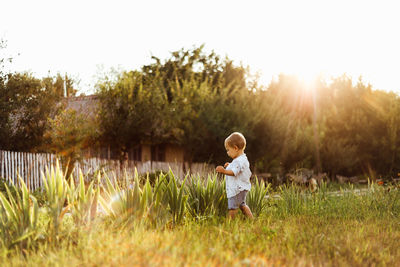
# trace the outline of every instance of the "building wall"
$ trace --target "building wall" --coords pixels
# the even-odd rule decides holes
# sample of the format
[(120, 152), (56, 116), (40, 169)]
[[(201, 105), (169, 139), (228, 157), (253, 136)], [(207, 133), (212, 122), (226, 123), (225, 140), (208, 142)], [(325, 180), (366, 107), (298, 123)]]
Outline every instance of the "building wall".
[(151, 159), (151, 146), (149, 145), (142, 145), (142, 162), (150, 161)]
[(184, 149), (181, 147), (177, 145), (169, 144), (166, 145), (166, 150), (165, 161), (168, 162), (184, 162)]
[[(182, 147), (176, 145), (170, 144), (165, 144), (165, 162), (184, 162), (184, 151)], [(150, 161), (152, 157), (152, 149), (151, 145), (149, 145), (143, 144), (141, 148), (142, 156), (142, 162)]]

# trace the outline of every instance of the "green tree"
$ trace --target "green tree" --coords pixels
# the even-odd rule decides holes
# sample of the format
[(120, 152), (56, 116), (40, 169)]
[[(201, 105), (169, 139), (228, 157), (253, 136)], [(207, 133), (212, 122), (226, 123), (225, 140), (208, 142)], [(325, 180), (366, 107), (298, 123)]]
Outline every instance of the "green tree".
[(360, 79), (355, 86), (350, 78), (346, 76), (342, 76), (335, 79), (330, 86), (331, 93), (325, 104), (323, 128), (322, 154), (324, 167), (333, 174), (338, 173), (349, 175), (354, 175), (362, 173), (372, 173), (388, 174), (394, 171), (395, 163), (398, 157), (399, 137), (399, 104), (398, 96), (392, 93), (388, 93), (377, 90), (373, 91), (370, 85), (365, 85)]
[(180, 144), (185, 150), (185, 159), (190, 162), (197, 160), (206, 161), (210, 159), (225, 158), (225, 153), (223, 147), (223, 140), (232, 130), (244, 130), (252, 119), (257, 118), (256, 111), (244, 118), (247, 110), (255, 110), (257, 101), (252, 97), (255, 92), (247, 87), (246, 78), (246, 70), (242, 67), (237, 67), (228, 59), (222, 60), (213, 52), (206, 54), (202, 46), (191, 50), (182, 50), (173, 52), (171, 57), (164, 61), (154, 57), (155, 62), (142, 67), (141, 71), (123, 72), (114, 79), (107, 79), (99, 83), (98, 90), (101, 97), (101, 103), (100, 116), (103, 130), (102, 141), (122, 154), (137, 143), (147, 143), (152, 145), (166, 142)]
[(99, 121), (100, 119), (101, 135), (100, 139), (102, 143), (108, 145), (123, 156), (131, 148), (138, 144), (145, 143), (155, 144), (167, 137), (169, 128), (167, 115), (168, 111), (167, 96), (160, 83), (162, 80), (155, 77), (144, 84), (144, 78), (142, 73), (137, 71), (124, 72), (117, 77), (115, 81), (108, 79), (97, 85), (100, 98)]
[(315, 166), (316, 162), (313, 158), (313, 130), (312, 126), (313, 106), (312, 91), (295, 76), (281, 74), (277, 80), (273, 80), (267, 88), (261, 95), (262, 100), (264, 104), (260, 112), (264, 115), (262, 120), (257, 126), (257, 139), (262, 140), (262, 149), (258, 149), (259, 159), (257, 163), (259, 169), (277, 174), (283, 175), (290, 170), (301, 167), (311, 168)]
[(173, 132), (172, 137), (185, 149), (185, 160), (189, 162), (196, 161), (214, 161), (227, 160), (223, 145), (224, 138), (235, 130), (251, 134), (251, 128), (260, 117), (256, 110), (260, 104), (256, 96), (259, 88), (254, 77), (250, 77), (248, 70), (240, 66), (235, 66), (229, 58), (222, 59), (213, 52), (207, 54), (204, 50), (204, 45), (192, 50), (182, 50), (173, 52), (170, 58), (163, 61), (153, 56), (155, 62), (142, 68), (146, 80), (150, 80), (157, 76), (162, 78), (161, 84), (167, 95), (171, 112), (169, 121)]
[[(63, 83), (58, 76), (54, 78), (48, 77), (42, 80), (34, 77), (28, 73), (10, 73), (2, 77), (0, 84), (0, 102), (1, 110), (0, 121), (1, 125), (0, 134), (3, 138), (0, 141), (0, 148), (19, 151), (42, 151), (44, 142), (43, 135), (46, 128), (48, 117), (54, 117), (57, 113), (61, 106), (60, 102), (63, 96), (60, 92), (59, 88)], [(73, 81), (69, 79), (69, 84)]]
[(45, 136), (49, 141), (49, 145), (48, 146), (49, 150), (60, 156), (64, 172), (67, 178), (69, 178), (74, 168), (74, 164), (78, 161), (81, 160), (84, 150), (94, 145), (97, 139), (96, 122), (91, 118), (86, 117), (82, 114), (78, 114), (75, 110), (67, 109), (68, 110), (63, 110), (53, 119), (49, 118), (48, 125)]

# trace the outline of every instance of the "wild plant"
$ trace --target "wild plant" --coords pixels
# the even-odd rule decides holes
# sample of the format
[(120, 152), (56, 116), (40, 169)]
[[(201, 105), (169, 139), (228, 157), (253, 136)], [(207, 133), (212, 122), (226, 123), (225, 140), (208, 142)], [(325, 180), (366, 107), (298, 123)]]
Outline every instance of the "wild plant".
[(140, 188), (138, 176), (137, 171), (135, 174), (133, 185), (129, 186), (123, 189), (114, 178), (113, 183), (108, 176), (104, 172), (105, 183), (103, 196), (99, 198), (102, 207), (106, 213), (114, 218), (118, 218), (123, 220), (128, 219), (131, 217), (140, 217), (144, 215), (149, 205), (152, 201), (152, 194), (150, 184), (145, 184), (144, 191)]
[(46, 168), (46, 173), (42, 175), (44, 186), (44, 192), (46, 195), (46, 200), (45, 207), (47, 208), (50, 219), (49, 225), (50, 227), (50, 235), (53, 240), (58, 238), (59, 231), (62, 224), (64, 215), (68, 211), (68, 207), (66, 207), (67, 196), (69, 191), (68, 185), (65, 179), (65, 177), (60, 167), (58, 161), (55, 168), (52, 166), (50, 169)]
[(185, 178), (182, 184), (179, 186), (175, 177), (175, 176), (170, 169), (168, 174), (169, 178), (169, 181), (165, 188), (164, 199), (168, 205), (168, 209), (172, 216), (172, 221), (173, 225), (181, 223), (184, 217), (188, 195), (185, 194), (185, 183), (187, 176)]
[(265, 198), (270, 189), (271, 185), (270, 183), (265, 184), (263, 180), (259, 182), (257, 178), (256, 177), (256, 182), (253, 184), (251, 189), (247, 196), (246, 201), (254, 216), (258, 216), (262, 213), (265, 208), (267, 204)]
[(372, 181), (368, 181), (368, 187), (367, 194), (362, 195), (362, 199), (365, 203), (368, 210), (374, 214), (381, 216), (387, 215), (392, 216), (398, 216), (400, 213), (400, 192), (396, 186), (390, 186), (384, 187)]
[(291, 215), (296, 215), (301, 214), (301, 213), (304, 209), (304, 203), (306, 199), (306, 197), (299, 186), (297, 186), (292, 183), (292, 184), (288, 185), (284, 185), (279, 187), (280, 196), (281, 198), (277, 202), (277, 208), (278, 214), (280, 214), (284, 216)]
[(12, 193), (8, 185), (4, 184), (7, 194), (5, 195), (0, 191), (0, 247), (10, 248), (13, 246), (17, 245), (21, 248), (28, 247), (31, 245), (31, 241), (34, 241), (39, 236), (38, 215), (38, 205), (36, 200), (29, 192), (22, 178), (19, 178), (21, 190), (15, 190), (15, 194)]
[(211, 174), (212, 177), (210, 178), (213, 184), (213, 187), (215, 187), (214, 192), (214, 201), (213, 203), (214, 207), (214, 211), (217, 216), (226, 216), (228, 208), (227, 201), (228, 203), (226, 192), (226, 187), (225, 178), (221, 179), (218, 178), (218, 175), (214, 173), (215, 174)]
[(198, 176), (192, 176), (190, 183), (187, 184), (186, 188), (188, 196), (188, 203), (187, 207), (189, 212), (193, 218), (199, 218), (205, 216), (211, 216), (215, 214), (216, 207), (218, 206), (218, 202), (220, 198), (220, 195), (217, 195), (217, 180), (209, 176), (205, 182)]
[[(95, 180), (91, 181), (87, 189), (86, 188), (84, 178), (82, 173), (80, 170), (79, 181), (78, 187), (75, 184), (74, 179), (70, 179), (70, 184), (68, 188), (67, 201), (68, 199), (68, 206), (74, 221), (77, 225), (84, 224), (89, 224), (93, 218), (95, 218), (97, 212), (97, 208), (99, 195), (99, 185), (95, 189), (94, 184)], [(100, 178), (100, 174), (98, 174), (97, 179), (97, 184), (99, 184)]]

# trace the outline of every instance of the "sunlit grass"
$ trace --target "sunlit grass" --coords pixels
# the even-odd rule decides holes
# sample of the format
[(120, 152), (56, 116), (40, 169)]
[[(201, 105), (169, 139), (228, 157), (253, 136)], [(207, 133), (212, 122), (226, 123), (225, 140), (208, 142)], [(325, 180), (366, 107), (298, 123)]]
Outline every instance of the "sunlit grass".
[[(160, 174), (152, 187), (148, 180), (140, 181), (136, 174), (127, 188), (104, 176), (84, 187), (82, 175), (79, 184), (62, 182), (63, 176), (57, 169), (47, 172), (45, 193), (48, 199), (39, 210), (39, 222), (31, 229), (28, 224), (18, 227), (19, 217), (4, 217), (6, 198), (4, 194), (1, 206), (2, 238), (7, 234), (7, 242), (0, 243), (0, 262), (6, 266), (161, 266), (286, 265), (360, 266), (379, 265), (395, 266), (400, 260), (400, 249), (397, 244), (400, 237), (400, 192), (396, 186), (385, 187), (370, 183), (363, 195), (350, 188), (341, 189), (340, 194), (331, 194), (327, 184), (322, 184), (316, 192), (293, 185), (283, 186), (271, 193), (269, 184), (255, 183), (249, 195), (248, 203), (255, 212), (256, 220), (247, 220), (242, 214), (235, 220), (226, 219), (221, 200), (224, 195), (224, 180), (214, 176), (201, 180), (200, 176), (182, 181), (176, 179), (172, 173)], [(15, 205), (6, 208), (11, 211), (28, 213), (30, 209), (26, 202), (30, 195), (25, 189), (20, 202), (26, 206), (18, 206), (19, 200), (15, 198)], [(29, 239), (29, 246), (19, 238), (28, 226), (34, 238)], [(94, 213), (93, 204), (98, 200), (103, 213)], [(6, 224), (14, 222), (14, 232), (5, 232)], [(279, 194), (278, 198), (264, 198), (265, 194)], [(37, 204), (33, 201), (30, 205), (34, 208)]]
[(81, 231), (76, 238), (62, 240), (57, 247), (40, 246), (36, 251), (29, 251), (27, 257), (22, 257), (15, 251), (7, 258), (3, 255), (0, 260), (10, 265), (51, 266), (130, 266), (134, 265), (153, 266), (157, 265), (170, 266), (215, 266), (236, 264), (240, 265), (261, 264), (295, 265), (308, 264), (331, 266), (345, 265), (352, 266), (382, 265), (395, 266), (400, 258), (400, 250), (398, 246), (400, 235), (399, 220), (389, 221), (381, 219), (370, 219), (362, 221), (354, 219), (332, 219), (328, 221), (324, 217), (314, 216), (294, 216), (281, 220), (266, 215), (253, 222), (240, 220), (230, 222), (223, 220), (212, 220), (200, 223), (191, 221), (172, 229), (153, 230), (139, 224), (133, 225), (132, 228), (120, 231), (107, 224), (100, 224), (88, 231)]

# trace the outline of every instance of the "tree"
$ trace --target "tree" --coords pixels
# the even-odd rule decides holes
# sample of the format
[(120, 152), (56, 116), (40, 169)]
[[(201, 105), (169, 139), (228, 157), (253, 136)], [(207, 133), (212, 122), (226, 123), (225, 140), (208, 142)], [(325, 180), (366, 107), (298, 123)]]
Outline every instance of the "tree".
[(74, 85), (75, 81), (70, 77), (66, 73), (64, 77), (63, 78), (59, 72), (55, 77), (46, 77), (42, 79), (42, 82), (45, 89), (46, 90), (53, 92), (54, 95), (61, 97), (68, 97), (75, 96), (78, 90), (74, 88)]
[[(0, 148), (19, 151), (41, 151), (45, 150), (43, 146), (44, 142), (43, 135), (46, 128), (48, 117), (54, 117), (61, 107), (60, 102), (64, 94), (60, 94), (60, 88), (63, 84), (59, 75), (55, 78), (47, 77), (42, 80), (34, 77), (29, 73), (9, 73), (3, 77), (0, 86), (0, 104), (1, 108), (0, 121), (1, 125), (0, 134), (3, 138), (0, 141)], [(73, 81), (69, 79), (69, 84)], [(70, 89), (71, 93), (75, 89)]]
[(277, 80), (273, 80), (267, 88), (261, 95), (263, 103), (262, 109), (258, 112), (264, 114), (263, 118), (256, 128), (257, 139), (262, 140), (262, 149), (258, 148), (259, 160), (257, 164), (260, 170), (266, 171), (274, 173), (278, 173), (282, 176), (289, 171), (300, 167), (311, 168), (316, 164), (313, 158), (313, 130), (312, 126), (313, 108), (313, 102), (311, 90), (295, 76), (285, 75), (281, 74)]
[(365, 85), (360, 78), (356, 85), (353, 85), (352, 81), (348, 76), (343, 76), (335, 79), (330, 86), (331, 94), (325, 103), (323, 130), (322, 153), (324, 167), (333, 174), (339, 173), (347, 175), (355, 175), (361, 173), (377, 172), (381, 174), (388, 174), (393, 171), (394, 163), (398, 157), (399, 133), (399, 120), (398, 97), (394, 94), (378, 91), (373, 91), (370, 85)]
[[(100, 116), (103, 130), (102, 141), (123, 154), (130, 148), (136, 144), (145, 143), (153, 145), (167, 142), (181, 145), (185, 150), (185, 157), (186, 161), (216, 159), (216, 154), (220, 159), (226, 155), (222, 146), (224, 138), (232, 131), (245, 128), (250, 118), (256, 118), (255, 113), (243, 119), (244, 112), (256, 107), (254, 99), (250, 99), (254, 92), (247, 87), (246, 78), (246, 72), (244, 68), (234, 66), (229, 59), (222, 60), (213, 52), (205, 54), (202, 46), (191, 50), (182, 50), (173, 52), (171, 57), (163, 62), (154, 56), (155, 62), (145, 66), (139, 71), (123, 72), (114, 79), (107, 79), (97, 84), (101, 102)], [(205, 147), (210, 149), (206, 155), (202, 152)], [(241, 119), (241, 123), (233, 121), (237, 117)], [(245, 102), (253, 105), (242, 106)], [(235, 104), (240, 112), (235, 111)], [(221, 142), (216, 145), (216, 139)]]
[(117, 77), (115, 81), (107, 80), (97, 85), (100, 98), (100, 104), (99, 115), (101, 131), (101, 142), (110, 146), (121, 155), (121, 161), (123, 155), (136, 145), (143, 143), (156, 144), (168, 136), (168, 115), (167, 95), (160, 84), (161, 80), (157, 76), (144, 82), (144, 78), (142, 73), (137, 71), (130, 72), (124, 72)]
[(192, 50), (182, 50), (173, 52), (171, 57), (164, 61), (154, 57), (155, 63), (142, 67), (146, 80), (151, 80), (156, 76), (162, 79), (161, 85), (167, 94), (169, 105), (173, 111), (169, 120), (175, 141), (185, 149), (185, 160), (190, 163), (194, 160), (201, 161), (213, 161), (225, 159), (225, 152), (223, 148), (223, 142), (226, 136), (236, 130), (251, 132), (251, 128), (260, 117), (255, 111), (259, 106), (259, 102), (255, 96), (260, 88), (256, 85), (255, 78), (248, 76), (248, 71), (241, 66), (234, 66), (233, 62), (227, 58), (222, 59), (213, 52), (208, 54), (204, 52), (204, 45)]
[(74, 164), (81, 159), (83, 151), (93, 145), (97, 137), (96, 126), (95, 122), (93, 119), (85, 117), (81, 114), (77, 114), (75, 110), (69, 109), (63, 110), (53, 119), (49, 118), (48, 125), (49, 125), (44, 136), (48, 139), (48, 149), (60, 156), (63, 168), (67, 178), (69, 178), (74, 168)]

